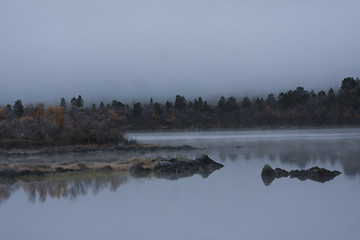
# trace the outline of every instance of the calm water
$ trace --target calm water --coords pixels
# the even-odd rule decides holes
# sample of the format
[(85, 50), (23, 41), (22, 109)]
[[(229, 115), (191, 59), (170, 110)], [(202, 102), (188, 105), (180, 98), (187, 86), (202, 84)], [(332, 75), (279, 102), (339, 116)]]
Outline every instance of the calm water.
[[(199, 150), (183, 152), (139, 153), (137, 154), (167, 157), (181, 156), (193, 158), (205, 153), (215, 160), (224, 164), (223, 168), (202, 179), (200, 175), (174, 180), (151, 178), (136, 178), (115, 173), (102, 173), (57, 175), (41, 179), (28, 179), (16, 182), (1, 182), (0, 187), (0, 239), (351, 239), (360, 239), (360, 129), (329, 129), (325, 130), (232, 131), (159, 133), (133, 133), (128, 136), (141, 142), (168, 145), (177, 145), (188, 144), (200, 148)], [(307, 168), (317, 166), (344, 172), (331, 181), (324, 183), (287, 178), (275, 179), (270, 186), (265, 186), (260, 175), (264, 164), (289, 170)]]

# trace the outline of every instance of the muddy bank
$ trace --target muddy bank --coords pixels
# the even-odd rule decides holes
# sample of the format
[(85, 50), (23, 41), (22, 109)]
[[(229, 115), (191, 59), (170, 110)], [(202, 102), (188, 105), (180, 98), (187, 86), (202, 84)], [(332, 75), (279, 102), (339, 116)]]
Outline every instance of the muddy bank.
[(131, 175), (138, 177), (145, 177), (153, 173), (155, 176), (167, 178), (173, 178), (170, 176), (175, 176), (175, 178), (190, 176), (194, 174), (200, 174), (205, 177), (214, 171), (220, 169), (223, 165), (215, 162), (204, 154), (203, 156), (194, 160), (178, 158), (169, 159), (159, 158), (129, 158), (115, 161), (101, 162), (77, 162), (73, 161), (67, 162), (20, 162), (6, 161), (0, 162), (0, 178), (20, 178), (24, 176), (31, 176), (69, 172), (94, 171), (105, 170), (130, 171)]
[(188, 145), (174, 146), (163, 146), (151, 144), (140, 144), (135, 142), (131, 142), (126, 144), (108, 145), (85, 145), (63, 146), (43, 147), (4, 149), (0, 149), (0, 160), (2, 159), (22, 157), (32, 157), (54, 155), (61, 154), (84, 153), (94, 153), (133, 152), (142, 152), (165, 151), (174, 151), (193, 150), (197, 149)]
[(170, 159), (158, 158), (130, 158), (119, 161), (107, 162), (61, 162), (57, 163), (53, 162), (42, 163), (0, 163), (0, 204), (10, 198), (11, 194), (19, 189), (23, 189), (28, 195), (31, 201), (35, 201), (37, 194), (40, 201), (45, 201), (47, 197), (55, 198), (68, 197), (73, 199), (88, 192), (93, 188), (93, 192), (98, 192), (107, 187), (114, 191), (123, 184), (127, 183), (130, 177), (141, 178), (163, 178), (173, 180), (198, 174), (205, 178), (215, 171), (223, 167), (223, 165), (216, 162), (204, 155), (196, 159), (190, 159), (174, 158)]

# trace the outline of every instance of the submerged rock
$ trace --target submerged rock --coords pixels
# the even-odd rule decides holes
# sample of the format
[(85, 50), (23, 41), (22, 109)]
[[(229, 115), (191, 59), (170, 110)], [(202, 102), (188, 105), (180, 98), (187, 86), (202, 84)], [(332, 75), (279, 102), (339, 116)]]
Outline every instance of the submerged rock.
[(267, 163), (263, 168), (261, 175), (263, 181), (266, 186), (268, 186), (273, 182), (275, 178), (279, 178), (286, 177), (290, 176), (290, 178), (296, 178), (302, 181), (308, 180), (308, 179), (319, 182), (323, 183), (329, 181), (333, 179), (340, 174), (342, 173), (338, 171), (332, 171), (322, 168), (320, 168), (316, 166), (306, 170), (292, 170), (289, 172), (283, 169), (277, 167), (274, 171)]

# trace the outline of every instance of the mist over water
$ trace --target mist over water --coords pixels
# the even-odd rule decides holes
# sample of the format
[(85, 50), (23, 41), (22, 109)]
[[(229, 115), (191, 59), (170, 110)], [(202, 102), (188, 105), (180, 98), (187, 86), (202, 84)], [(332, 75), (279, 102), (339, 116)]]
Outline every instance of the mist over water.
[[(248, 161), (250, 165), (259, 162), (267, 162), (275, 168), (285, 166), (289, 170), (310, 168), (314, 166), (325, 167), (343, 172), (346, 178), (360, 178), (360, 163), (358, 159), (360, 152), (360, 134), (359, 129), (316, 129), (312, 130), (277, 130), (223, 131), (173, 132), (131, 133), (126, 134), (131, 139), (135, 139), (139, 142), (172, 146), (189, 145), (196, 147), (196, 150), (166, 150), (151, 152), (142, 151), (113, 153), (90, 153), (66, 154), (34, 157), (30, 159), (22, 158), (14, 158), (12, 162), (21, 162), (25, 161), (38, 163), (45, 162), (70, 162), (74, 161), (83, 163), (92, 162), (103, 162), (116, 161), (130, 157), (148, 157), (153, 158), (164, 157), (168, 159), (178, 157), (194, 159), (205, 154), (226, 165), (230, 162)], [(0, 180), (0, 194), (2, 201), (9, 199), (12, 193), (22, 189), (28, 193), (28, 199), (33, 202), (37, 200), (46, 201), (47, 197), (75, 199), (80, 196), (90, 193), (100, 193), (106, 189), (116, 191), (121, 185), (131, 183), (131, 175), (118, 172), (111, 173), (106, 171), (94, 172), (74, 173), (25, 178), (21, 181), (11, 181), (4, 179)], [(256, 174), (260, 174), (260, 168)], [(151, 179), (150, 176), (144, 179)]]
[[(223, 162), (230, 161), (235, 161), (239, 158), (249, 160), (256, 159), (260, 159), (272, 162), (280, 161), (283, 164), (289, 164), (296, 168), (311, 168), (312, 164), (341, 165), (343, 169), (337, 169), (344, 172), (347, 177), (355, 176), (360, 174), (360, 161), (358, 161), (360, 140), (360, 133), (358, 128), (351, 129), (329, 129), (277, 130), (247, 130), (235, 131), (231, 130), (223, 131), (173, 132), (137, 133), (129, 133), (127, 136), (135, 139), (141, 142), (174, 145), (188, 144), (199, 149), (191, 153), (193, 158), (205, 153), (214, 155)], [(190, 154), (175, 152), (168, 156), (181, 156), (181, 154)]]

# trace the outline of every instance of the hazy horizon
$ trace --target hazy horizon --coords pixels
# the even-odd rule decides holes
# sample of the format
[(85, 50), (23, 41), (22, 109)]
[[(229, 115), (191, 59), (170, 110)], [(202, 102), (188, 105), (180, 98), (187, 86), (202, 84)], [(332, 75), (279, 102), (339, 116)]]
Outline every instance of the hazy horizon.
[[(156, 96), (154, 97), (150, 96), (135, 98), (134, 99), (128, 98), (122, 99), (115, 96), (113, 97), (101, 97), (97, 98), (95, 97), (85, 98), (83, 94), (79, 94), (63, 98), (65, 98), (68, 105), (73, 97), (77, 98), (80, 95), (84, 101), (84, 106), (90, 106), (94, 103), (97, 107), (102, 102), (105, 104), (110, 104), (114, 100), (120, 101), (124, 104), (128, 104), (130, 105), (139, 102), (142, 104), (149, 104), (152, 98), (154, 102), (158, 102), (164, 104), (167, 102), (165, 101), (175, 102), (176, 96), (182, 94), (176, 94), (172, 96), (166, 97)], [(281, 92), (286, 92), (290, 90), (295, 90), (297, 87), (293, 87), (295, 88), (281, 90), (275, 92), (271, 92), (259, 94), (254, 93), (248, 94), (227, 94), (207, 96), (195, 95), (188, 96), (184, 96), (187, 101), (192, 101), (201, 97), (203, 101), (206, 101), (211, 104), (216, 104), (223, 95), (226, 98), (230, 97), (234, 97), (240, 102), (244, 97), (248, 97), (251, 99), (261, 98), (266, 99), (269, 94), (274, 94), (276, 99)], [(46, 106), (55, 105), (59, 105), (63, 97), (56, 99), (51, 98), (35, 101), (27, 101), (23, 98), (19, 97), (10, 102), (0, 102), (0, 107), (8, 104), (13, 105), (16, 100), (21, 100), (23, 105), (31, 104), (35, 104), (42, 103)], [(325, 91), (326, 93), (331, 87), (328, 88), (319, 89), (319, 91), (315, 91), (315, 89), (309, 89), (305, 88), (305, 90), (314, 90), (316, 94), (320, 91)], [(340, 88), (340, 81), (338, 87), (332, 87), (332, 88), (336, 93)], [(297, 86), (302, 87), (304, 86)]]
[(19, 98), (25, 103), (44, 102), (48, 104), (58, 104), (63, 96), (69, 102), (71, 98), (81, 95), (87, 104), (110, 101), (114, 99), (127, 103), (135, 101), (148, 102), (151, 97), (156, 101), (173, 100), (178, 93), (188, 99), (200, 97), (215, 102), (220, 96), (249, 97), (265, 97), (270, 93), (277, 94), (301, 86), (308, 90), (318, 90), (338, 89), (343, 78), (360, 76), (360, 30), (358, 26), (360, 21), (360, 2), (351, 0), (345, 2), (320, 0), (315, 2), (308, 0), (292, 2), (283, 0), (265, 1), (194, 1), (96, 0), (92, 1), (80, 0), (39, 0), (27, 1), (1, 0), (0, 5), (0, 105), (11, 104)]

